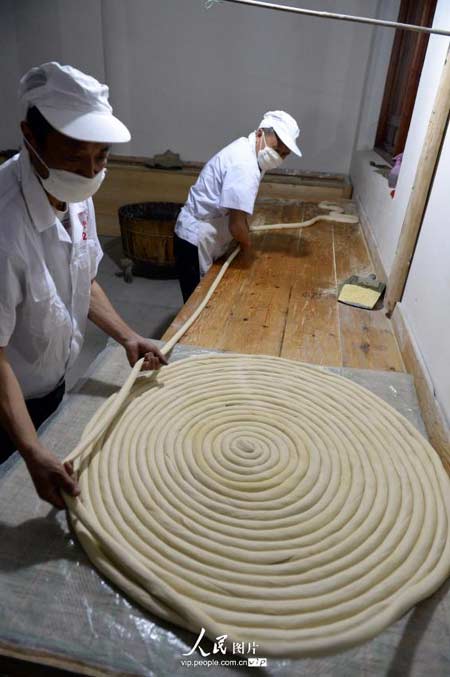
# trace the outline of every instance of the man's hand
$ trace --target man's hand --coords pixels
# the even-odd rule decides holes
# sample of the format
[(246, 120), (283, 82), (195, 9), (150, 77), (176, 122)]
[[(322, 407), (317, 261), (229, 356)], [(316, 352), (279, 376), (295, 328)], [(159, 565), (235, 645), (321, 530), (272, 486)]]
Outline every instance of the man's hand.
[(157, 347), (148, 339), (138, 335), (135, 336), (126, 340), (122, 344), (125, 349), (130, 366), (133, 367), (138, 360), (142, 357), (145, 358), (142, 366), (142, 370), (156, 370), (160, 368), (160, 366), (168, 364), (167, 360)]
[(134, 332), (117, 313), (99, 284), (94, 280), (91, 286), (91, 294), (89, 314), (89, 318), (100, 328), (113, 338), (125, 348), (129, 363), (133, 367), (141, 357), (146, 357), (142, 367), (143, 370), (156, 370), (162, 365), (167, 364), (167, 360), (153, 343), (147, 339)]
[(38, 495), (42, 499), (48, 502), (57, 508), (63, 509), (65, 504), (60, 492), (62, 490), (72, 496), (77, 496), (80, 492), (78, 485), (73, 473), (73, 467), (71, 462), (62, 463), (47, 449), (43, 446), (39, 446), (39, 448), (27, 453), (24, 458)]

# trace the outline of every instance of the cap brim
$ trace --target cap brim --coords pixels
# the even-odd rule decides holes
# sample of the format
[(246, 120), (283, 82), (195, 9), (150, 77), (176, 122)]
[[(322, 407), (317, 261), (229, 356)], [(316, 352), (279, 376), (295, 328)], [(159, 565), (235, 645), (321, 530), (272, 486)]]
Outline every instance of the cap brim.
[(83, 113), (38, 106), (39, 110), (46, 119), (58, 132), (72, 138), (82, 141), (104, 143), (121, 143), (128, 142), (131, 138), (131, 134), (125, 125), (117, 118), (111, 114), (95, 111), (87, 113)]
[(286, 135), (284, 139), (277, 131), (278, 136), (286, 147), (293, 153), (299, 157), (302, 157), (302, 153), (301, 151), (294, 140), (290, 137), (287, 136)]
[(292, 137), (287, 134), (282, 129), (281, 132), (273, 125), (274, 130), (279, 138), (288, 149), (293, 153), (299, 157), (302, 157), (302, 153), (295, 141)]

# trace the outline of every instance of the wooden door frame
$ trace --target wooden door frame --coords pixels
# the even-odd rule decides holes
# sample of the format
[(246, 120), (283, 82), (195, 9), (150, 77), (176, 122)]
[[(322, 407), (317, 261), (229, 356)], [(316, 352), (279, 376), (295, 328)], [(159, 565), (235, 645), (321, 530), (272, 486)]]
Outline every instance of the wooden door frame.
[(414, 181), (406, 211), (390, 275), (388, 281), (385, 305), (388, 317), (390, 317), (397, 303), (402, 299), (412, 261), (422, 225), (441, 151), (449, 125), (450, 111), (450, 45), (449, 45), (432, 111), (417, 167)]

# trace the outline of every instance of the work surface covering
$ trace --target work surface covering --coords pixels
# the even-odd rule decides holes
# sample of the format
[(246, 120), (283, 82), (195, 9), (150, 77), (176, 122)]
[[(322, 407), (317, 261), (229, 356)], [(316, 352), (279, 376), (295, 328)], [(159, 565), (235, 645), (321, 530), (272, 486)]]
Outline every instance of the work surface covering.
[[(126, 599), (98, 575), (69, 531), (64, 513), (55, 511), (38, 499), (22, 463), (12, 460), (2, 468), (0, 482), (0, 507), (1, 511), (0, 596), (2, 607), (0, 618), (0, 652), (55, 665), (86, 674), (174, 675), (202, 675), (259, 674), (256, 668), (184, 666), (182, 654), (190, 651), (197, 637), (150, 616)], [(260, 675), (314, 675), (350, 677), (354, 675), (422, 675), (432, 669), (438, 675), (450, 674), (449, 584), (447, 582), (433, 597), (422, 603), (372, 641), (338, 655), (320, 659), (286, 660), (269, 659), (267, 668), (258, 670)], [(94, 412), (124, 381), (129, 369), (123, 349), (111, 342), (95, 362), (88, 376), (75, 393), (71, 394), (43, 432), (43, 441), (63, 458), (76, 444), (84, 427)], [(423, 432), (411, 377), (405, 374), (376, 372), (342, 368), (333, 370), (365, 386), (387, 401)], [(178, 359), (201, 351), (185, 346), (176, 346), (172, 359)], [(203, 641), (202, 648), (212, 652), (212, 646)], [(227, 654), (223, 659), (228, 661), (241, 658)], [(197, 652), (189, 660), (201, 660)]]

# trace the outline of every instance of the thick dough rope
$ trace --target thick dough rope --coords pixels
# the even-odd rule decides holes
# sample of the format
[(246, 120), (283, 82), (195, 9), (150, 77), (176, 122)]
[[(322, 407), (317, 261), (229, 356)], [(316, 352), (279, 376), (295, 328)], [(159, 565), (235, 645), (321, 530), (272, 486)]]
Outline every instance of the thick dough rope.
[[(82, 500), (68, 499), (74, 529), (95, 566), (142, 606), (164, 619), (198, 633), (203, 626), (211, 639), (227, 633), (229, 642), (257, 642), (261, 655), (300, 656), (336, 651), (372, 637), (437, 588), (450, 573), (449, 500), (450, 481), (433, 449), (407, 420), (372, 393), (346, 379), (314, 367), (281, 358), (232, 354), (193, 357), (165, 366), (155, 379), (137, 379), (120, 415), (84, 458), (77, 459)], [(88, 437), (102, 416), (103, 406), (87, 427)]]
[[(67, 457), (65, 461), (72, 461), (83, 454), (85, 450), (91, 447), (113, 420), (124, 403), (140, 373), (144, 358), (140, 358), (134, 366), (130, 374), (118, 393), (112, 396), (107, 400), (108, 404), (107, 412), (103, 412), (103, 418), (98, 421), (98, 425), (91, 430), (89, 436), (84, 436), (80, 442)], [(319, 208), (329, 210), (329, 214), (321, 214), (306, 221), (287, 224), (275, 224), (252, 226), (250, 231), (276, 230), (288, 228), (299, 228), (308, 227), (320, 221), (335, 221), (351, 223), (357, 223), (359, 218), (354, 215), (344, 214), (343, 208), (335, 203), (322, 202), (318, 204)], [(204, 309), (214, 293), (232, 262), (241, 250), (238, 245), (225, 261), (203, 300), (192, 314), (170, 340), (162, 347), (161, 351), (164, 355), (168, 354), (193, 324)]]
[(318, 206), (323, 209), (332, 210), (327, 214), (320, 214), (308, 220), (301, 222), (291, 223), (268, 224), (251, 226), (250, 230), (253, 232), (257, 232), (275, 230), (280, 230), (296, 228), (303, 228), (308, 227), (322, 221), (328, 221), (346, 223), (358, 223), (359, 221), (357, 216), (344, 213), (343, 208), (332, 203), (325, 202), (321, 202)]
[[(102, 405), (87, 427), (79, 444), (65, 460), (73, 460), (81, 485), (80, 498), (64, 497), (78, 538), (95, 566), (132, 598), (158, 616), (197, 633), (203, 626), (211, 639), (227, 633), (229, 641), (256, 641), (268, 655), (299, 656), (338, 650), (373, 636), (422, 598), (432, 593), (450, 573), (448, 494), (450, 483), (433, 449), (405, 419), (368, 391), (318, 368), (274, 357), (225, 355), (189, 358), (152, 373), (139, 374), (143, 360), (138, 360), (120, 391)], [(240, 248), (236, 248), (224, 264), (202, 303), (162, 350), (166, 355), (202, 312)], [(305, 227), (322, 220), (348, 219), (339, 209), (299, 224), (260, 225), (253, 230)]]

